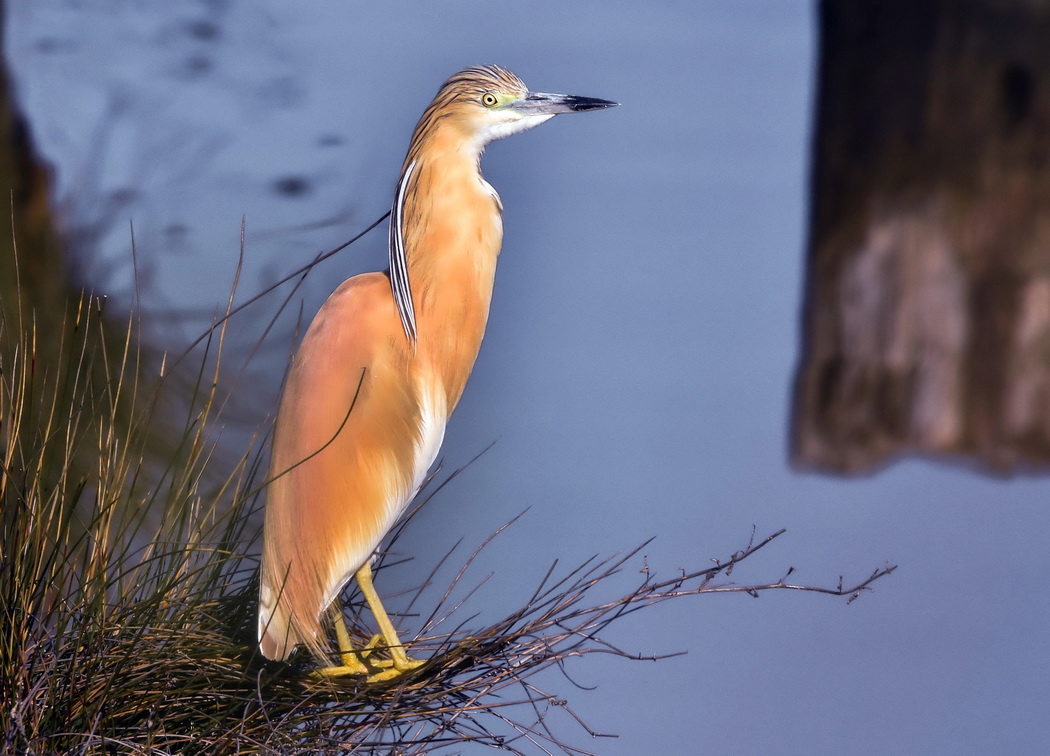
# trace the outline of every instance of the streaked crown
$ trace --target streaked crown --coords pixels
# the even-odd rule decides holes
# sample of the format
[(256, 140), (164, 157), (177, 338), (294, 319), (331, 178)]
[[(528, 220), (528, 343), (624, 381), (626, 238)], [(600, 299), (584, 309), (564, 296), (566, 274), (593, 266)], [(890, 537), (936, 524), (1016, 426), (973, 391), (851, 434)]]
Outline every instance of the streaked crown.
[(468, 67), (451, 77), (445, 82), (417, 125), (405, 165), (409, 165), (418, 155), (420, 145), (439, 129), (453, 127), (468, 146), (480, 153), (489, 142), (534, 127), (560, 113), (580, 112), (614, 106), (613, 102), (586, 97), (530, 92), (521, 79), (507, 69), (494, 65)]

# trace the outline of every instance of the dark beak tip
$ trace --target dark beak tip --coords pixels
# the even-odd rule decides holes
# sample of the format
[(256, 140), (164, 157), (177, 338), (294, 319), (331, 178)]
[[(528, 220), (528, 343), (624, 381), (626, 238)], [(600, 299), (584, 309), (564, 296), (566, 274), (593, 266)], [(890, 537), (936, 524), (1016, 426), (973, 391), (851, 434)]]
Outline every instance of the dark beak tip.
[(620, 103), (597, 98), (583, 97), (574, 97), (570, 105), (574, 111), (579, 112), (602, 109), (619, 106)]
[(619, 103), (598, 98), (575, 95), (540, 93), (529, 92), (519, 103), (521, 112), (551, 115), (562, 113), (584, 112), (618, 106)]

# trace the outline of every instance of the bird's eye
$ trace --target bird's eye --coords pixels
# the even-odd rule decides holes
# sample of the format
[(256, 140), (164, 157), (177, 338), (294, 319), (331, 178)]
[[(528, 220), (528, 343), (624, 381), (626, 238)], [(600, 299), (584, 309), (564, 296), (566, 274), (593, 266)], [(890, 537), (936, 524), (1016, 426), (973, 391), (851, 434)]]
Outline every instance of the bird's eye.
[(497, 97), (491, 93), (487, 93), (482, 96), (481, 100), (483, 104), (487, 107), (492, 107), (496, 105), (498, 101)]

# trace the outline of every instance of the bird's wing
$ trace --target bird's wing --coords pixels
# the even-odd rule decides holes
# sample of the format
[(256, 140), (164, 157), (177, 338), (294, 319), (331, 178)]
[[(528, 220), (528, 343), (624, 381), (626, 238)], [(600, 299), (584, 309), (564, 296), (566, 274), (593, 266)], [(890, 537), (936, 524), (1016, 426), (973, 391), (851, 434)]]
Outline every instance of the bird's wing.
[(290, 368), (275, 429), (266, 504), (260, 599), (260, 639), (263, 651), (269, 658), (285, 658), (298, 641), (321, 655), (319, 615), (376, 548), (414, 494), (424, 422), (418, 382), (412, 374), (410, 350), (384, 274), (360, 275), (345, 282), (324, 304), (311, 325)]

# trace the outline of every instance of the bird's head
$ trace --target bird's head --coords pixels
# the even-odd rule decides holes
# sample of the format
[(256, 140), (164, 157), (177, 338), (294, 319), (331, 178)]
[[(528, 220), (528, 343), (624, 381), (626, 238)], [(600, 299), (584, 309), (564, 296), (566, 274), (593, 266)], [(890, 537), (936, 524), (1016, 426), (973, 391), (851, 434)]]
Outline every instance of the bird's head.
[(449, 78), (442, 86), (419, 126), (437, 123), (439, 118), (451, 118), (457, 126), (463, 129), (479, 152), (490, 142), (534, 127), (561, 113), (573, 113), (612, 107), (619, 103), (600, 99), (570, 95), (531, 92), (518, 76), (500, 66), (490, 65), (467, 68)]

